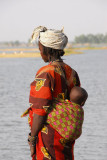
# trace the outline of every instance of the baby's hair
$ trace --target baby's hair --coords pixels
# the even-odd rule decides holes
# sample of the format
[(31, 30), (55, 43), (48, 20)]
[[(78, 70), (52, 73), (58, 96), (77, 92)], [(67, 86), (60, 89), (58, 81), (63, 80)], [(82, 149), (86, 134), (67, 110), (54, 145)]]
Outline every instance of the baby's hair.
[(70, 94), (70, 99), (71, 101), (80, 105), (82, 105), (82, 103), (86, 103), (85, 102), (88, 97), (88, 94), (86, 90), (83, 88), (75, 86), (75, 87), (72, 88)]

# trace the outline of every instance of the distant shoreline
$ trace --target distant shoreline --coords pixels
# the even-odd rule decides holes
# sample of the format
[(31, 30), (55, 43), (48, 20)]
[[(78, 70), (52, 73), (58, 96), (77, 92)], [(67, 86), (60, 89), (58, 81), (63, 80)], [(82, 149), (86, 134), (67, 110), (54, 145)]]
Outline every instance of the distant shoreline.
[(28, 58), (32, 57), (30, 58), (35, 57), (40, 57), (40, 54), (38, 53), (21, 53), (23, 54), (19, 53), (15, 53), (17, 54), (11, 53), (9, 54), (0, 54), (0, 58)]
[[(38, 57), (42, 57), (41, 56), (38, 49), (21, 49), (17, 48), (19, 49), (15, 48), (17, 49), (0, 49), (0, 51), (2, 51), (4, 52), (0, 54), (0, 58), (30, 58), (34, 57), (34, 58)], [(75, 49), (65, 49), (65, 55), (75, 54), (79, 54), (83, 52), (76, 51)], [(14, 50), (14, 53), (4, 53), (7, 51), (12, 51), (13, 52)], [(34, 52), (31, 52), (32, 51)]]
[[(2, 51), (4, 52), (0, 54), (0, 58), (30, 58), (35, 57), (33, 58), (40, 57), (41, 57), (38, 49), (36, 47), (35, 49), (33, 48), (34, 49), (17, 48), (16, 49), (14, 48), (10, 49), (0, 49), (0, 51)], [(107, 47), (98, 47), (100, 48), (96, 47), (85, 47), (83, 48), (79, 48), (65, 49), (65, 55), (76, 54), (80, 54), (84, 53), (81, 51), (86, 50), (103, 50), (107, 49)], [(4, 53), (7, 51), (16, 51), (13, 53)], [(32, 51), (34, 52), (29, 52)], [(27, 54), (26, 52), (27, 50)]]
[(81, 47), (79, 48), (74, 48), (72, 49), (79, 50), (106, 50), (107, 48), (107, 47)]

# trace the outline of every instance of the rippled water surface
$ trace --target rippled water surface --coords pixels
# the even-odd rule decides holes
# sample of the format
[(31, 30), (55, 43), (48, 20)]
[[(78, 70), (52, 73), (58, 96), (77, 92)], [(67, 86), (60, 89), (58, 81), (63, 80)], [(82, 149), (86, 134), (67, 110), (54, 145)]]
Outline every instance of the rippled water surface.
[[(40, 58), (27, 58), (17, 59), (12, 58), (8, 59), (0, 59), (0, 160), (30, 160), (30, 153), (29, 148), (27, 142), (27, 137), (29, 129), (27, 122), (27, 118), (20, 118), (20, 116), (29, 106), (29, 98), (30, 84), (33, 80), (38, 69), (45, 64)], [(77, 71), (79, 75), (81, 81), (81, 85), (88, 91), (89, 97), (84, 107), (85, 117), (83, 127), (83, 132), (81, 137), (76, 141), (75, 146), (75, 160), (107, 160), (107, 100), (107, 50), (91, 50), (84, 53), (85, 54), (65, 56), (64, 61)]]

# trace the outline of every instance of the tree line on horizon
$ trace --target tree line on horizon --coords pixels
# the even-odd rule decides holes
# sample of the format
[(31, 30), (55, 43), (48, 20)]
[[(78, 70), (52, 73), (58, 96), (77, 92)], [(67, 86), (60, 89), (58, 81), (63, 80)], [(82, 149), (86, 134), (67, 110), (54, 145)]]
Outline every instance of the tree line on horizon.
[[(94, 44), (98, 44), (105, 43), (103, 44), (107, 43), (107, 34), (103, 35), (105, 34), (95, 34), (97, 35), (91, 34), (86, 34), (88, 35), (83, 34), (75, 37), (73, 42), (71, 43), (73, 44), (79, 43), (83, 44), (87, 43)], [(28, 45), (29, 47), (30, 43), (30, 40), (27, 41), (29, 42), (21, 42), (18, 40), (15, 41), (1, 42), (0, 41), (0, 45), (13, 46), (19, 46), (23, 44)], [(70, 45), (70, 42), (68, 42), (69, 43)], [(36, 43), (35, 45), (37, 45)]]
[(98, 44), (103, 43), (107, 43), (107, 34), (103, 35), (105, 34), (100, 34), (92, 35), (94, 34), (89, 34), (85, 35), (83, 34), (79, 36), (77, 36), (75, 37), (73, 43), (82, 43), (82, 44), (87, 43), (91, 43), (91, 44), (93, 43), (96, 44), (94, 43)]

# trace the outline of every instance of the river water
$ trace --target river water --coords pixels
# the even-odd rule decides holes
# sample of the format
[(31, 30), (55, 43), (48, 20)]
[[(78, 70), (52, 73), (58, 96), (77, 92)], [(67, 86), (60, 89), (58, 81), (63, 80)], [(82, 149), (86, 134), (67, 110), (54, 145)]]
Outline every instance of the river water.
[[(29, 106), (29, 98), (30, 84), (33, 80), (38, 69), (45, 64), (40, 58), (11, 58), (7, 59), (3, 58), (5, 59), (0, 59), (0, 160), (30, 160), (30, 153), (29, 148), (27, 143), (27, 139), (29, 128), (27, 122), (27, 118), (20, 118), (20, 116)], [(85, 116), (84, 120), (82, 136), (76, 140), (74, 152), (75, 154), (75, 160), (107, 160), (107, 100), (107, 50), (87, 50), (84, 54), (72, 55), (63, 57), (65, 62), (68, 64), (78, 72), (81, 81), (81, 85), (88, 91), (89, 97), (84, 107)]]

